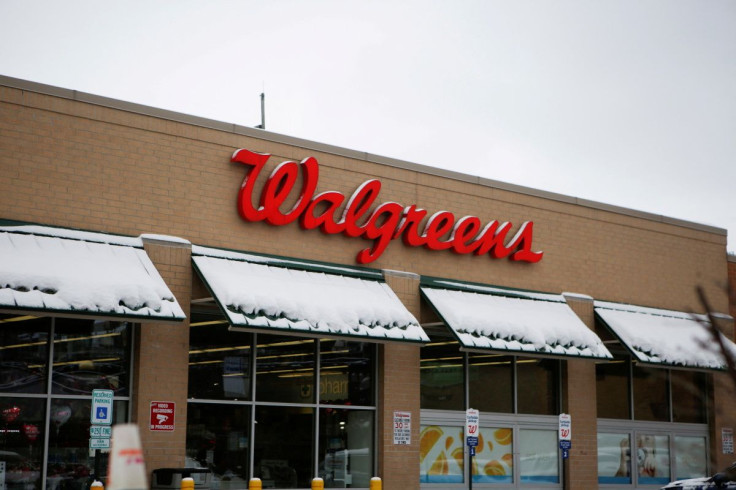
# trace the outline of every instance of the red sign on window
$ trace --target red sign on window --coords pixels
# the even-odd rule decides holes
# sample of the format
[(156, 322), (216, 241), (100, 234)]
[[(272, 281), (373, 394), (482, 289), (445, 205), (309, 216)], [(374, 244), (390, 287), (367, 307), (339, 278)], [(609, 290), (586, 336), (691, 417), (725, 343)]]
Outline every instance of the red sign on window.
[(170, 402), (152, 401), (151, 403), (149, 428), (153, 431), (173, 431), (175, 427), (175, 402)]

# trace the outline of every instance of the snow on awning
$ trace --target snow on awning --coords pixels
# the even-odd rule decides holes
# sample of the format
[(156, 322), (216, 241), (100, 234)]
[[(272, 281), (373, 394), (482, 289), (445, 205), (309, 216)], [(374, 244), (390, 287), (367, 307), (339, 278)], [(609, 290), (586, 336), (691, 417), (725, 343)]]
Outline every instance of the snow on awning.
[(167, 321), (181, 322), (186, 318), (182, 309), (143, 249), (143, 239), (33, 225), (0, 226), (0, 310), (8, 312), (35, 312), (68, 316), (105, 317), (112, 316), (134, 321)]
[(320, 265), (318, 270), (304, 270), (308, 263), (294, 260), (284, 260), (194, 246), (192, 260), (198, 273), (235, 330), (264, 331), (314, 337), (349, 337), (362, 340), (427, 342), (429, 339), (414, 316), (408, 311), (378, 273), (355, 278), (356, 270)]
[[(595, 301), (595, 313), (630, 352), (637, 361), (650, 365), (666, 367), (681, 367), (722, 370), (726, 368), (725, 360), (708, 328), (708, 318), (703, 315), (693, 315), (688, 313), (622, 304)], [(727, 349), (736, 357), (736, 345), (724, 336), (721, 336)]]
[(498, 288), (456, 283), (449, 281), (433, 281), (430, 286), (420, 288), (422, 293), (460, 342), (463, 350), (496, 351), (534, 356), (563, 356), (583, 358), (608, 359), (613, 357), (594, 332), (589, 329), (569, 307), (561, 295), (514, 291)]

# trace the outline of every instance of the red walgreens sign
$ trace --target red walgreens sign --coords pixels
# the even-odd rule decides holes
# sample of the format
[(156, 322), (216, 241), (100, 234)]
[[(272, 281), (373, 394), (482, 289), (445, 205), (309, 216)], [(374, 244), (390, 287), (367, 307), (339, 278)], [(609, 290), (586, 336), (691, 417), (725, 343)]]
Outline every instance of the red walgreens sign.
[[(369, 180), (360, 185), (348, 200), (339, 218), (338, 211), (345, 202), (345, 195), (336, 191), (326, 191), (315, 195), (319, 177), (319, 167), (316, 159), (310, 156), (301, 162), (285, 161), (274, 169), (262, 189), (258, 208), (253, 205), (255, 182), (271, 155), (240, 149), (233, 154), (231, 161), (246, 165), (247, 169), (238, 197), (238, 212), (245, 221), (262, 221), (278, 226), (289, 224), (297, 220), (303, 229), (318, 229), (327, 234), (339, 234), (373, 240), (373, 245), (360, 251), (356, 257), (357, 263), (366, 264), (378, 259), (391, 241), (400, 237), (405, 245), (413, 247), (425, 247), (431, 250), (450, 250), (459, 254), (489, 255), (498, 259), (507, 257), (511, 260), (535, 263), (542, 259), (543, 252), (532, 252), (533, 223), (529, 221), (523, 223), (514, 236), (507, 240), (512, 224), (508, 222), (500, 223), (494, 220), (482, 226), (479, 217), (466, 216), (458, 220), (449, 211), (439, 211), (430, 216), (420, 232), (420, 225), (429, 213), (415, 205), (403, 206), (394, 202), (385, 202), (376, 206), (369, 215), (369, 210), (377, 199), (382, 185), (377, 179)], [(283, 213), (280, 208), (292, 192), (300, 173), (304, 173), (296, 204), (289, 210)]]
[(150, 407), (150, 418), (149, 427), (151, 431), (173, 431), (175, 427), (175, 402), (170, 402), (152, 401)]

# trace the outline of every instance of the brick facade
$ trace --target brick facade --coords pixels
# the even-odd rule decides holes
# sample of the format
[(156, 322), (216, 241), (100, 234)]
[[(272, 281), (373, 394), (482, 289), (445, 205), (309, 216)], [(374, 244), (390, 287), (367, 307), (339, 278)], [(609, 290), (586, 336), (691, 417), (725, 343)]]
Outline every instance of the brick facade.
[[(449, 210), (457, 217), (472, 215), (488, 221), (534, 222), (534, 250), (545, 251), (541, 263), (529, 264), (406, 247), (397, 239), (371, 267), (386, 270), (386, 281), (418, 319), (430, 315), (420, 299), (418, 274), (547, 292), (574, 291), (597, 299), (679, 310), (701, 311), (694, 286), (701, 284), (716, 310), (728, 311), (730, 299), (722, 287), (727, 278), (736, 285), (736, 264), (726, 258), (726, 236), (723, 230), (432, 169), (260, 131), (33, 84), (0, 79), (0, 218), (135, 236), (150, 233), (180, 237), (199, 245), (273, 254), (350, 265), (369, 241), (303, 230), (296, 224), (280, 227), (241, 221), (234, 204), (246, 170), (229, 159), (238, 147), (271, 154), (268, 172), (282, 161), (316, 157), (321, 165), (318, 192), (334, 189), (349, 197), (362, 182), (376, 177), (383, 185), (378, 203), (393, 201), (434, 211)], [(417, 490), (419, 486), (419, 346), (387, 343), (379, 347), (378, 468), (387, 490)], [(142, 324), (138, 336), (132, 418), (145, 430), (151, 400), (175, 401), (178, 427), (186, 427), (188, 323), (176, 326)], [(574, 465), (566, 465), (566, 489), (588, 489), (597, 487), (595, 368), (593, 362), (573, 360), (566, 363), (564, 405), (575, 421)], [(190, 248), (152, 241), (145, 248), (187, 314), (190, 300), (202, 294), (200, 279), (191, 276)], [(160, 434), (141, 430), (150, 467), (180, 466), (184, 460), (185, 430)], [(721, 466), (729, 459), (717, 453), (721, 427), (736, 426), (733, 394), (718, 376), (711, 439), (715, 464)], [(412, 413), (412, 445), (392, 445), (392, 412), (405, 411)], [(593, 328), (592, 302), (576, 296), (567, 301), (588, 327)], [(736, 314), (736, 299), (730, 298), (731, 315)]]

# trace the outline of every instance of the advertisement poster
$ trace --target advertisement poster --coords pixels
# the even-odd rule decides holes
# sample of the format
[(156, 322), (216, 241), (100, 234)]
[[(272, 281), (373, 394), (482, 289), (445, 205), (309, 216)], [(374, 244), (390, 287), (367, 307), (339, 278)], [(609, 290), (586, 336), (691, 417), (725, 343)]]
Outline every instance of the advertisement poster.
[[(422, 427), (420, 439), (420, 482), (425, 483), (464, 483), (464, 464), (465, 452), (463, 427), (431, 425)], [(473, 462), (473, 483), (512, 483), (513, 469), (513, 434), (511, 428), (496, 428), (480, 427), (478, 434), (478, 444)]]
[(551, 430), (521, 429), (520, 434), (519, 446), (520, 458), (520, 478), (522, 483), (559, 483), (559, 478), (558, 435), (557, 431)]
[(631, 484), (631, 467), (629, 433), (599, 433), (597, 437), (598, 453), (598, 483), (611, 484), (615, 483), (624, 484)]

